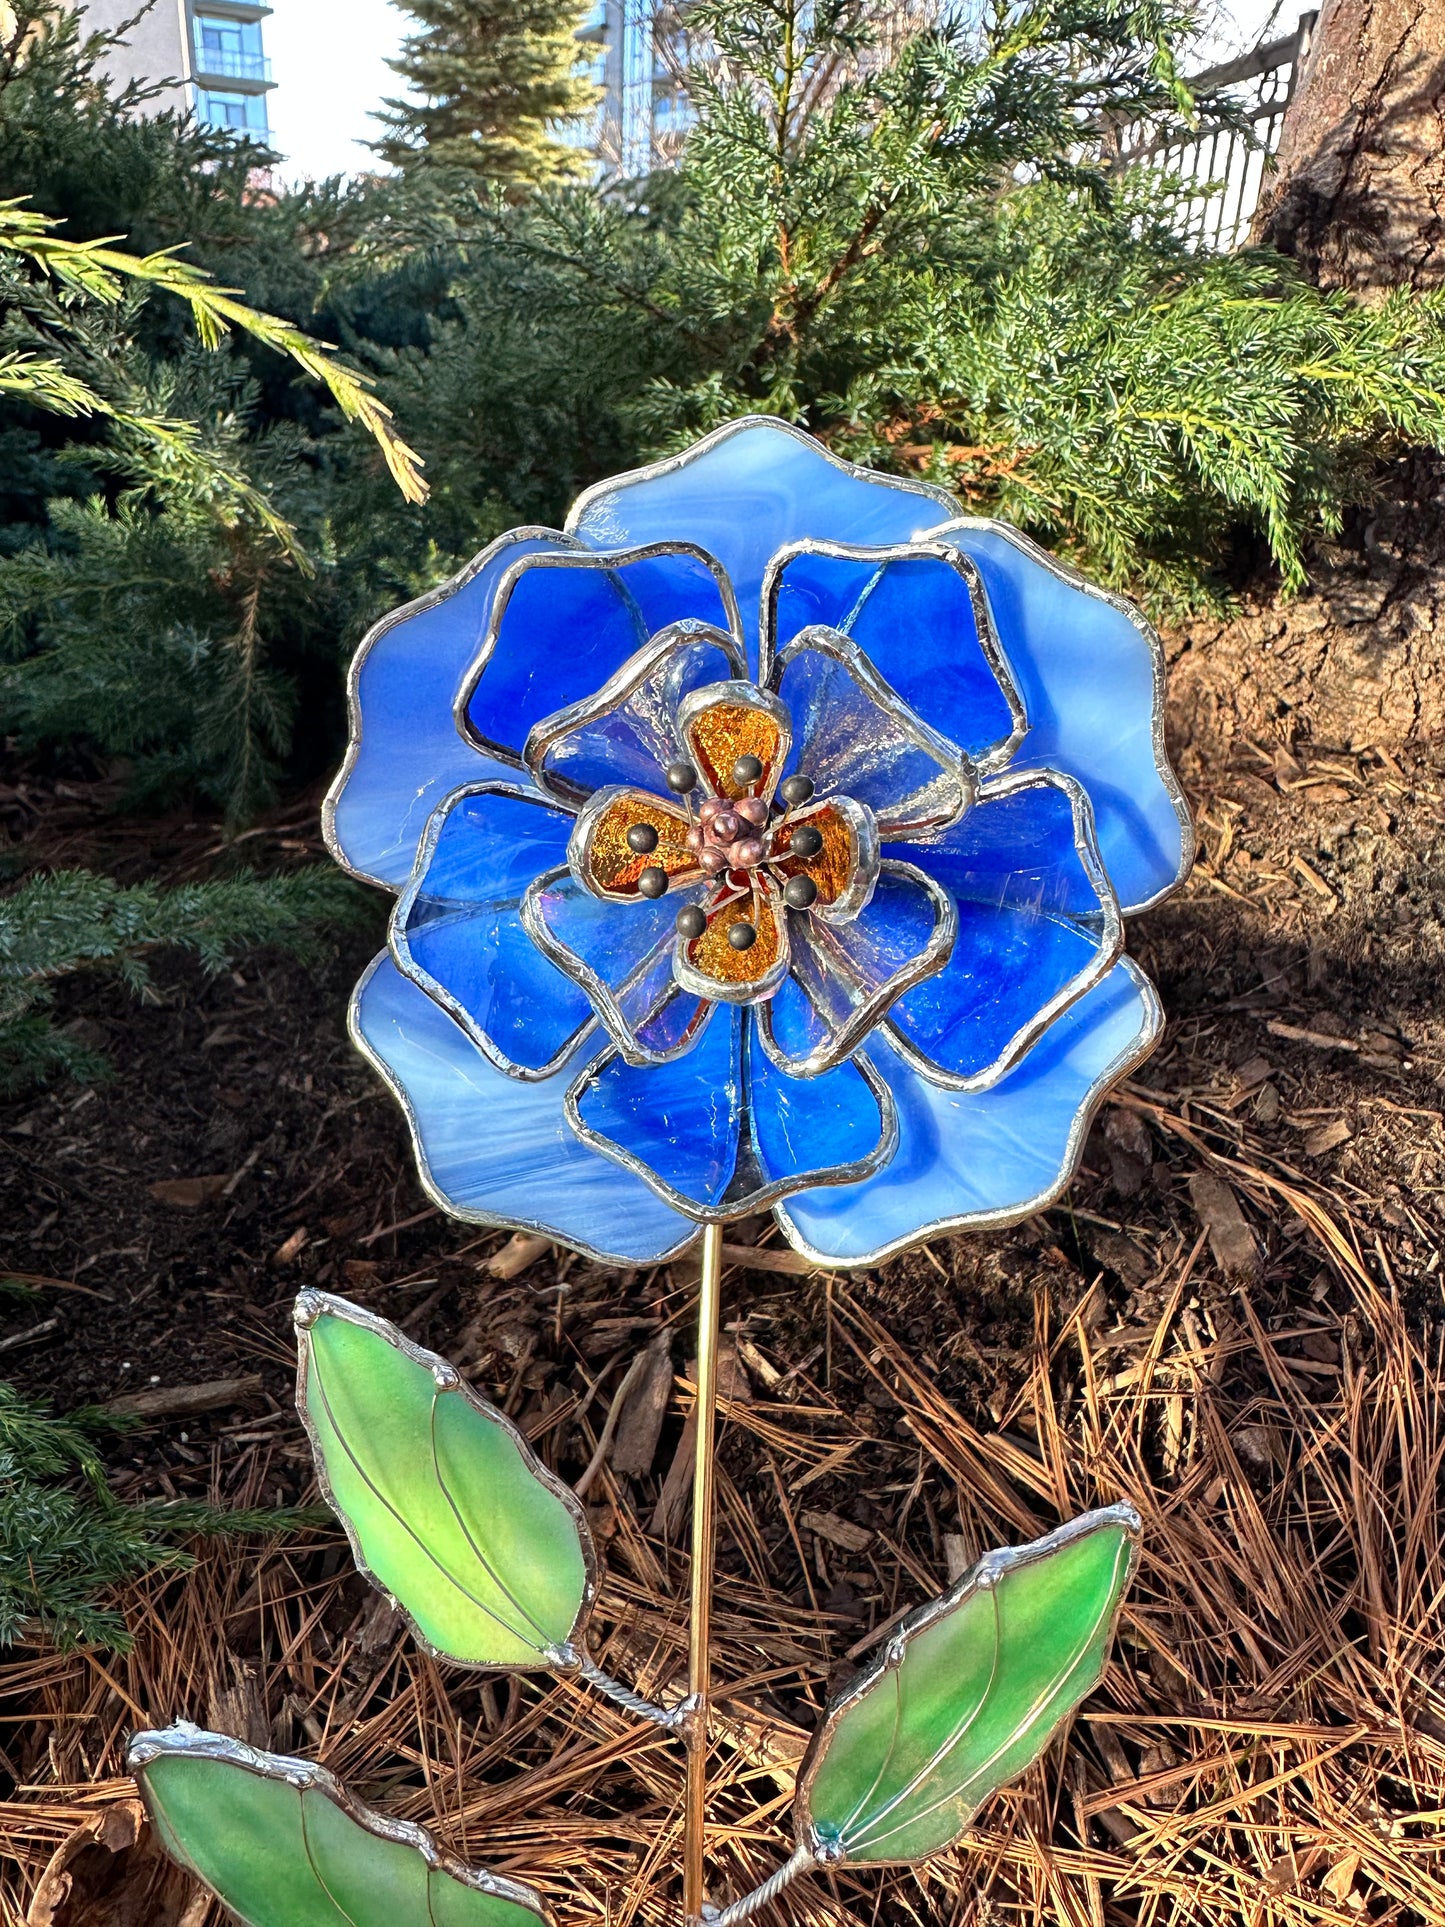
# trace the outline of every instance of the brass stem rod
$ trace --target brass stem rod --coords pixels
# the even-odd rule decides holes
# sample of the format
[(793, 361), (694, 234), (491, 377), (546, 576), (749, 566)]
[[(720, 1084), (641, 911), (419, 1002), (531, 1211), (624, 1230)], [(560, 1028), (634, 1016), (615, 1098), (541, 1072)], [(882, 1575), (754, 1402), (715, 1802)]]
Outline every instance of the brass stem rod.
[(689, 1699), (693, 1709), (688, 1738), (685, 1820), (684, 1907), (688, 1922), (700, 1922), (706, 1897), (706, 1862), (705, 1839), (710, 1678), (710, 1625), (714, 1555), (715, 1476), (715, 1431), (722, 1258), (722, 1225), (708, 1223), (703, 1230), (698, 1322), (696, 1429), (692, 1513), (691, 1593), (689, 1656)]

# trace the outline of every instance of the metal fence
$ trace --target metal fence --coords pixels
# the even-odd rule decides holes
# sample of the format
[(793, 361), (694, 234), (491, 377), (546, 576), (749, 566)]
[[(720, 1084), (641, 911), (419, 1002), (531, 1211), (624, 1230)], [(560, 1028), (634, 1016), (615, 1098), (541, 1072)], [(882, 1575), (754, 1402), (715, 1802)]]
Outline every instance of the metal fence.
[(1186, 237), (1197, 247), (1226, 251), (1245, 241), (1311, 41), (1318, 13), (1302, 13), (1295, 31), (1191, 78), (1190, 87), (1205, 109), (1228, 104), (1234, 111), (1235, 123), (1176, 140), (1131, 143), (1129, 128), (1112, 142), (1111, 165), (1120, 169), (1142, 164), (1198, 184), (1201, 193), (1187, 198), (1180, 209)]

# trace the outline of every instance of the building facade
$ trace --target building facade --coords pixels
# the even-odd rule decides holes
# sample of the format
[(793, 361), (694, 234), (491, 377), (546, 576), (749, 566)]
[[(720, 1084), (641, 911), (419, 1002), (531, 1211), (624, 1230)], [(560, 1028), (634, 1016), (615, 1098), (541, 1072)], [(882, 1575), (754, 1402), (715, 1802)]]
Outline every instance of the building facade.
[[(274, 85), (264, 49), (262, 23), (273, 9), (259, 0), (157, 0), (150, 10), (126, 29), (123, 43), (114, 48), (107, 64), (119, 82), (135, 80), (159, 87), (148, 110), (193, 112), (202, 123), (266, 142), (270, 133), (266, 99)], [(88, 26), (110, 32), (127, 25), (138, 11), (134, 0), (79, 0)]]

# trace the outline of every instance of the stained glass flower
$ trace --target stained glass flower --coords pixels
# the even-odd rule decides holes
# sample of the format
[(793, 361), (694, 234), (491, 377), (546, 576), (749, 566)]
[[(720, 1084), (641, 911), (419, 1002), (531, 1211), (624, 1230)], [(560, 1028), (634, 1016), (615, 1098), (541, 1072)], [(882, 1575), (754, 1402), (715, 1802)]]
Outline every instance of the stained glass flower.
[(357, 986), (352, 1032), (404, 1105), (428, 1190), (453, 1216), (540, 1231), (609, 1259), (656, 1262), (687, 1245), (700, 1222), (771, 1207), (794, 1246), (832, 1264), (870, 1263), (927, 1232), (1003, 1223), (1041, 1208), (1069, 1182), (1097, 1102), (1154, 1044), (1161, 1020), (1155, 992), (1123, 950), (1124, 920), (1176, 886), (1191, 860), (1190, 816), (1162, 749), (1160, 646), (1139, 616), (1003, 524), (963, 516), (943, 490), (854, 468), (781, 421), (730, 423), (678, 457), (588, 490), (562, 530), (513, 530), (442, 588), (386, 618), (365, 640), (351, 672), (352, 747), (325, 810), (329, 842), (344, 866), (398, 893), (388, 948)]

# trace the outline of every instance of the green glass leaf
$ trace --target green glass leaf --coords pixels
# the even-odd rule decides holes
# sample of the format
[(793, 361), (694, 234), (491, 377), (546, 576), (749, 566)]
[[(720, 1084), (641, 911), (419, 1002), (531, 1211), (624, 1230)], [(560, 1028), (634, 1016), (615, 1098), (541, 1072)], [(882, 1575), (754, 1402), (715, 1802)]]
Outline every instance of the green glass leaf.
[(1117, 1505), (1082, 1516), (1035, 1543), (990, 1553), (944, 1595), (907, 1619), (875, 1660), (832, 1700), (800, 1771), (796, 1812), (799, 1844), (823, 1862), (911, 1862), (953, 1844), (988, 1798), (1027, 1768), (1101, 1676), (1118, 1612), (1136, 1561), (1140, 1519), (1131, 1506)]
[(374, 1812), (354, 1799), (325, 1769), (299, 1760), (258, 1751), (181, 1721), (167, 1730), (136, 1734), (126, 1756), (161, 1842), (171, 1857), (209, 1886), (247, 1927), (537, 1927), (550, 1919), (540, 1898), (532, 1888), (460, 1863), (442, 1852), (425, 1829)]
[(540, 1462), (508, 1418), (475, 1395), (447, 1361), (410, 1343), (395, 1327), (340, 1298), (307, 1290), (296, 1301), (299, 1359), (297, 1402), (310, 1437), (323, 1489), (347, 1530), (358, 1568), (391, 1596), (427, 1649), (448, 1660), (478, 1668), (576, 1667), (572, 1640), (596, 1596), (596, 1564), (585, 1514), (575, 1495)]

